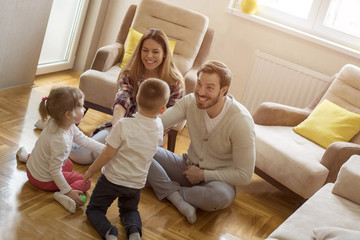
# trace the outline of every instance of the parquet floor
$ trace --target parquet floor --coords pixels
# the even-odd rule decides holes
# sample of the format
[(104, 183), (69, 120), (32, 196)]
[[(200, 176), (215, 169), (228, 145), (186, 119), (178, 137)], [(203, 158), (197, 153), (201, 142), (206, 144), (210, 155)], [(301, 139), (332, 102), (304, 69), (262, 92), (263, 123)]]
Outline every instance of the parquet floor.
[[(37, 110), (40, 99), (47, 95), (51, 87), (58, 85), (78, 85), (79, 72), (71, 71), (62, 72), (38, 76), (33, 85), (0, 90), (0, 239), (4, 240), (43, 239), (101, 239), (87, 219), (85, 213), (86, 206), (78, 209), (75, 214), (68, 213), (58, 202), (54, 201), (52, 193), (40, 191), (31, 186), (27, 180), (25, 164), (16, 161), (15, 153), (20, 146), (24, 146), (30, 152), (40, 132), (34, 129), (33, 125), (39, 117)], [(295, 200), (274, 188), (266, 182), (255, 175), (251, 184), (243, 187), (239, 187), (236, 199), (229, 208), (215, 212), (197, 211), (198, 221), (192, 225), (188, 224), (185, 218), (167, 201), (159, 202), (150, 188), (146, 188), (142, 191), (139, 209), (143, 223), (143, 240), (178, 240), (182, 239), (195, 240), (251, 240), (264, 239), (290, 215), (296, 210), (299, 205)], [(93, 110), (89, 110), (79, 127), (88, 135), (95, 127), (112, 117)], [(110, 208), (107, 215), (111, 222), (119, 228), (119, 239), (126, 239), (123, 226), (119, 219), (116, 202)], [(178, 136), (175, 152), (180, 154), (186, 150), (189, 143), (186, 127)], [(73, 164), (76, 172), (84, 173), (88, 166)], [(91, 179), (93, 186), (89, 192), (90, 194), (99, 175), (99, 173)]]

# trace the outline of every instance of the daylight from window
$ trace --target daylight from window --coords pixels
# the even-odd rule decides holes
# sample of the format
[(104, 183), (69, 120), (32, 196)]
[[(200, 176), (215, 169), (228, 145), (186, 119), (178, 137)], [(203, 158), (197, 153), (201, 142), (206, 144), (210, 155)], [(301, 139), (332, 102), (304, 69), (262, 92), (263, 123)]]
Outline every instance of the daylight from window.
[(360, 38), (360, 0), (333, 0), (330, 4), (324, 21), (324, 25), (328, 27)]
[[(334, 44), (348, 49), (352, 49), (358, 52), (360, 51), (360, 0), (257, 0), (258, 5), (258, 9), (255, 15), (258, 19), (262, 19), (289, 27), (293, 28), (295, 31), (299, 31), (324, 40)], [(242, 0), (233, 0), (230, 7), (241, 11), (241, 4)]]
[(305, 19), (308, 17), (313, 0), (300, 0), (302, 1), (296, 0), (259, 0), (257, 4), (264, 6), (283, 12), (300, 18)]

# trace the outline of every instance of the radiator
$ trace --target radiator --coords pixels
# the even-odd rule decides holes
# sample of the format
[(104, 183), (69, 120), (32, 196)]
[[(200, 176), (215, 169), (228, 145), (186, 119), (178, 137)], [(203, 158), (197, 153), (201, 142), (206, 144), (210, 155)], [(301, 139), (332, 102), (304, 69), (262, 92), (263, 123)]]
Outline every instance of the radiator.
[(258, 50), (255, 53), (254, 60), (246, 87), (242, 97), (241, 103), (253, 114), (258, 106), (263, 102), (275, 102), (297, 107), (305, 107), (316, 97), (326, 82), (330, 80), (329, 76), (323, 74), (285, 60), (268, 54)]

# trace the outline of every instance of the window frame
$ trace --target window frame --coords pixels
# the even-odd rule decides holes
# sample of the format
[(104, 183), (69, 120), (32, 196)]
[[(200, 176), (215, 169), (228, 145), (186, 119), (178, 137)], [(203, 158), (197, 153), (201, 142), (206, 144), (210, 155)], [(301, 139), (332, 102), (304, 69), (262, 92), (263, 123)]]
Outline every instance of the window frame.
[(235, 4), (240, 5), (241, 0), (230, 0), (227, 11), (232, 14), (263, 25), (276, 29), (301, 38), (341, 52), (360, 59), (360, 38), (348, 34), (325, 26), (322, 22), (326, 15), (331, 0), (314, 0), (307, 20), (300, 21), (302, 19), (282, 12), (271, 9), (260, 4), (258, 11), (255, 15), (250, 15), (242, 13), (240, 9), (234, 7)]
[(303, 31), (308, 31), (306, 30), (312, 29), (314, 21), (315, 21), (318, 9), (321, 2), (319, 1), (313, 0), (313, 1), (310, 8), (309, 15), (307, 19), (305, 19), (289, 14), (286, 13), (263, 5), (259, 5), (259, 8), (256, 14), (258, 16), (282, 24), (290, 26)]
[[(314, 23), (313, 30), (315, 32), (320, 36), (339, 43), (340, 44), (356, 49), (360, 50), (360, 37), (356, 37), (345, 32), (342, 32), (335, 29), (330, 28), (321, 23), (325, 19), (327, 12), (327, 11), (330, 5), (330, 0), (321, 0), (324, 2), (320, 9), (318, 13), (318, 17)], [(354, 43), (358, 42), (358, 44)]]
[[(42, 47), (37, 68), (36, 75), (40, 75), (59, 71), (66, 70), (73, 68), (74, 62), (75, 62), (76, 52), (80, 38), (81, 33), (85, 19), (86, 14), (89, 4), (90, 0), (78, 0), (78, 4), (74, 10), (75, 14), (72, 20), (71, 28), (68, 29), (69, 36), (67, 42), (63, 48), (61, 47), (63, 51), (63, 58), (59, 59), (46, 60), (42, 62), (41, 58), (43, 54), (46, 55), (49, 47), (53, 47), (54, 43), (56, 48), (60, 48), (51, 39), (57, 36), (54, 32), (56, 33), (56, 24), (52, 24), (60, 21), (55, 21), (52, 23), (49, 20)], [(53, 3), (49, 19), (50, 19), (52, 14), (56, 16), (58, 8), (64, 6), (61, 0), (56, 0), (57, 4)], [(57, 20), (59, 18), (54, 18)], [(47, 48), (45, 46), (46, 44)]]

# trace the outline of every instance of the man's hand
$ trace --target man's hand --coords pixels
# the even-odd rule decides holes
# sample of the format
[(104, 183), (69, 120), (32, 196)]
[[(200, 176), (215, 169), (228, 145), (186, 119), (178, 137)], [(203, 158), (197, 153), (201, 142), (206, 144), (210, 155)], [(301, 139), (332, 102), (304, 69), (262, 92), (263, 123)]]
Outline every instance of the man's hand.
[(204, 169), (202, 169), (194, 165), (192, 165), (187, 167), (187, 171), (186, 169), (183, 173), (189, 181), (189, 182), (193, 184), (197, 184), (204, 180)]

